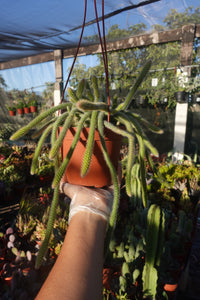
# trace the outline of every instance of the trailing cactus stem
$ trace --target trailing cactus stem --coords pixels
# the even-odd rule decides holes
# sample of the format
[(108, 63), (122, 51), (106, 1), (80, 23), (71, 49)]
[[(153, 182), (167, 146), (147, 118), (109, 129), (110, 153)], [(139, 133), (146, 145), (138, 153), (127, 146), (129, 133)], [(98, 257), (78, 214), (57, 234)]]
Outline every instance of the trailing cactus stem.
[(112, 181), (114, 188), (114, 195), (112, 211), (110, 217), (109, 224), (105, 240), (105, 251), (106, 253), (109, 248), (109, 243), (112, 237), (114, 227), (115, 227), (119, 202), (120, 194), (120, 187), (118, 181), (117, 173), (111, 161), (108, 153), (107, 150), (104, 137), (104, 127), (103, 122), (104, 114), (100, 113), (98, 120), (98, 127), (101, 144), (104, 157), (106, 163), (109, 168), (111, 175)]
[[(131, 197), (132, 193), (131, 192), (131, 173), (134, 161), (134, 154), (135, 150), (134, 145), (134, 137), (132, 136), (128, 138), (128, 151), (127, 158), (126, 175), (126, 191), (128, 196)], [(124, 117), (124, 124), (126, 127), (127, 131), (132, 132), (130, 133), (134, 134), (133, 129), (129, 120)]]
[(96, 110), (97, 111), (101, 111), (108, 112), (109, 107), (106, 103), (102, 102), (92, 102), (86, 99), (82, 99), (78, 101), (76, 105), (79, 110), (84, 111), (92, 111)]
[(128, 132), (118, 127), (117, 127), (111, 123), (110, 123), (105, 120), (104, 123), (105, 127), (109, 129), (117, 134), (121, 135), (128, 138), (132, 138), (133, 137), (134, 139), (135, 134), (130, 132)]
[(69, 97), (70, 102), (75, 103), (78, 101), (78, 97), (77, 97), (75, 92), (72, 88), (68, 87), (67, 90)]
[(89, 135), (88, 137), (85, 151), (82, 163), (81, 172), (81, 177), (84, 177), (87, 173), (89, 169), (91, 161), (93, 149), (94, 142), (94, 138), (96, 126), (96, 122), (98, 113), (97, 111), (93, 111), (92, 114), (90, 124), (90, 128)]
[(41, 150), (46, 138), (49, 134), (52, 129), (53, 125), (52, 123), (51, 125), (50, 125), (46, 128), (38, 142), (37, 148), (35, 150), (34, 155), (32, 161), (31, 168), (31, 172), (30, 170), (31, 175), (35, 174), (35, 170), (37, 166), (39, 154), (40, 154)]
[(20, 138), (26, 134), (30, 131), (30, 129), (34, 128), (36, 126), (43, 120), (58, 110), (67, 108), (67, 107), (72, 105), (69, 103), (63, 103), (61, 104), (51, 108), (48, 110), (42, 113), (34, 119), (27, 125), (21, 128), (10, 137), (10, 140), (16, 140)]
[(90, 115), (89, 111), (88, 113), (84, 114), (81, 119), (78, 125), (75, 136), (74, 137), (71, 146), (69, 150), (60, 167), (56, 173), (52, 183), (52, 188), (55, 188), (59, 183), (63, 175), (73, 153), (80, 136), (81, 131), (84, 123)]
[(92, 79), (92, 83), (94, 94), (94, 100), (95, 102), (99, 101), (99, 97), (100, 97), (99, 93), (98, 84), (97, 77), (93, 75), (91, 79)]
[(147, 196), (146, 179), (146, 175), (145, 158), (145, 147), (142, 139), (141, 136), (137, 135), (136, 134), (139, 144), (139, 161), (140, 165), (141, 183), (142, 192), (143, 206), (146, 207), (147, 207)]
[(119, 106), (115, 109), (118, 111), (122, 110), (122, 111), (126, 110), (132, 101), (135, 94), (138, 88), (141, 84), (142, 82), (145, 78), (151, 66), (151, 61), (148, 61), (143, 68), (141, 72), (135, 82), (134, 85), (128, 94), (124, 102), (124, 103), (119, 104)]
[(143, 125), (153, 132), (159, 134), (163, 134), (163, 130), (156, 126), (155, 126), (149, 122), (145, 119), (143, 118), (139, 115), (135, 113), (132, 112), (129, 114)]
[(43, 241), (36, 259), (35, 269), (39, 269), (42, 263), (43, 259), (46, 254), (48, 247), (49, 241), (51, 236), (55, 218), (56, 214), (56, 209), (58, 204), (59, 194), (59, 187), (55, 188), (52, 202), (50, 212), (49, 218), (48, 220), (46, 232), (44, 241)]
[(76, 94), (78, 99), (80, 99), (82, 96), (85, 86), (86, 79), (85, 81), (84, 77), (80, 82), (77, 89)]
[(143, 130), (137, 120), (130, 114), (128, 115), (130, 116), (128, 116), (132, 124), (135, 129), (136, 133), (141, 136), (145, 145), (147, 146), (152, 153), (153, 155), (158, 156), (159, 156), (158, 150), (153, 146), (146, 136)]
[(77, 109), (75, 108), (73, 109), (72, 109), (67, 118), (59, 135), (57, 140), (56, 140), (54, 144), (52, 142), (52, 147), (49, 154), (49, 158), (52, 159), (57, 155), (59, 148), (60, 148), (64, 138), (68, 129), (71, 125), (74, 115)]
[(53, 145), (57, 138), (58, 130), (59, 126), (61, 126), (64, 120), (68, 117), (69, 113), (70, 112), (66, 112), (64, 113), (58, 118), (57, 118), (56, 122), (55, 122), (52, 130), (51, 139), (51, 145)]
[(38, 138), (44, 131), (49, 125), (55, 122), (56, 118), (53, 118), (53, 119), (49, 121), (43, 126), (38, 130), (32, 134), (31, 138), (34, 139)]

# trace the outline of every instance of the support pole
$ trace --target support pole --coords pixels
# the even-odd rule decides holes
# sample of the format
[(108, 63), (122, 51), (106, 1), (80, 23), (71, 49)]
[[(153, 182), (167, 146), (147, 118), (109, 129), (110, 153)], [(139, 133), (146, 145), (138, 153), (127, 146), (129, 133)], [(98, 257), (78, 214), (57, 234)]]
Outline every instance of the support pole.
[(55, 106), (59, 104), (61, 99), (63, 88), (63, 72), (62, 61), (63, 55), (62, 50), (59, 49), (54, 51), (55, 70), (55, 74), (56, 80), (54, 87), (54, 104)]
[[(174, 137), (174, 147), (173, 145), (174, 151), (173, 160), (175, 161), (183, 159), (185, 144), (185, 140), (187, 123), (188, 107), (188, 103), (177, 103), (176, 108), (175, 120)], [(182, 33), (181, 54), (181, 58), (180, 56), (181, 63), (181, 67), (183, 67), (183, 72), (187, 72), (187, 76), (190, 77), (191, 75), (191, 66), (193, 62), (193, 45), (195, 36), (195, 32), (196, 28), (195, 24), (189, 24), (191, 25), (186, 25), (182, 27)]]
[(176, 108), (175, 119), (174, 138), (174, 143), (173, 147), (174, 149), (173, 160), (175, 161), (182, 160), (184, 155), (185, 141), (186, 131), (187, 121), (188, 107), (188, 103), (177, 103)]

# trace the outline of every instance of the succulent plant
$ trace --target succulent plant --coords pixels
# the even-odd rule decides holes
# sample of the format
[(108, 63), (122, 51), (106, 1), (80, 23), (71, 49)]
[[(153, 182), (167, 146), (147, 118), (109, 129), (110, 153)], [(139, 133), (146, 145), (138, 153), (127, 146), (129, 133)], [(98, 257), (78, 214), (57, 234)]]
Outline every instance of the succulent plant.
[(146, 244), (146, 252), (145, 263), (142, 276), (143, 282), (143, 290), (148, 292), (152, 299), (155, 299), (157, 291), (158, 272), (158, 268), (160, 264), (161, 256), (163, 252), (165, 224), (165, 215), (162, 209), (156, 204), (152, 204), (148, 210), (147, 221)]
[[(98, 87), (97, 78), (94, 76), (91, 77), (93, 93), (87, 81), (82, 79), (76, 91), (68, 87), (69, 102), (62, 103), (49, 109), (38, 116), (25, 126), (12, 135), (10, 139), (15, 140), (22, 137), (46, 119), (47, 123), (37, 130), (35, 137), (41, 135), (32, 161), (31, 174), (35, 173), (37, 166), (38, 159), (42, 146), (46, 139), (51, 134), (51, 146), (49, 158), (54, 161), (55, 171), (55, 176), (52, 183), (54, 189), (54, 193), (47, 227), (46, 236), (38, 254), (36, 263), (36, 267), (39, 267), (46, 252), (54, 223), (59, 194), (59, 184), (79, 139), (82, 127), (90, 127), (85, 153), (82, 164), (81, 175), (83, 178), (87, 173), (90, 166), (94, 140), (94, 135), (95, 129), (98, 129), (104, 158), (109, 168), (114, 188), (114, 201), (107, 234), (106, 245), (108, 245), (116, 220), (120, 189), (118, 182), (117, 173), (111, 161), (105, 144), (104, 135), (104, 129), (105, 127), (118, 134), (128, 139), (129, 150), (127, 155), (126, 172), (126, 190), (128, 195), (131, 196), (131, 172), (134, 164), (135, 142), (135, 137), (139, 145), (139, 151), (138, 158), (140, 165), (140, 176), (142, 187), (143, 205), (146, 206), (147, 200), (146, 194), (145, 169), (145, 155), (149, 152), (158, 155), (157, 151), (152, 145), (144, 133), (143, 126), (157, 133), (162, 133), (162, 130), (150, 124), (140, 116), (128, 109), (129, 106), (138, 88), (148, 72), (151, 66), (150, 60), (146, 64), (126, 97), (124, 102), (117, 105), (109, 105), (101, 100), (101, 96)], [(77, 130), (72, 145), (62, 163), (59, 162), (59, 158), (60, 148), (67, 131), (71, 125), (77, 123)], [(62, 125), (62, 129), (57, 138), (58, 128)], [(50, 121), (49, 116), (53, 116)], [(61, 114), (61, 110), (65, 112)]]

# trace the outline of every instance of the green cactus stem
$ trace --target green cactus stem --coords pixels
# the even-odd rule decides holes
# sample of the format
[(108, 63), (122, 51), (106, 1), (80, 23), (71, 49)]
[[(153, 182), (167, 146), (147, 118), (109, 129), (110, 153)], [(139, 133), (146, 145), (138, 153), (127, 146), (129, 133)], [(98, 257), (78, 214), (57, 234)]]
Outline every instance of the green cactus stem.
[(35, 127), (43, 120), (58, 110), (64, 109), (71, 105), (70, 103), (63, 103), (57, 106), (53, 107), (50, 109), (41, 114), (34, 119), (27, 125), (21, 128), (13, 134), (10, 138), (10, 140), (16, 140), (27, 134), (31, 129)]
[[(54, 190), (53, 198), (52, 201), (49, 215), (48, 220), (47, 227), (44, 240), (43, 241), (38, 253), (35, 264), (35, 268), (38, 269), (39, 269), (42, 263), (43, 259), (46, 254), (48, 247), (49, 242), (52, 232), (55, 220), (56, 214), (56, 210), (58, 205), (59, 195), (59, 186), (57, 186)], [(58, 155), (57, 155), (54, 160), (54, 164), (55, 174), (57, 171), (59, 166), (59, 162)], [(54, 143), (56, 139), (56, 135), (54, 136), (52, 136), (52, 143)]]
[(32, 175), (36, 173), (35, 172), (38, 162), (38, 158), (40, 154), (41, 150), (45, 140), (46, 140), (47, 136), (49, 135), (51, 130), (52, 130), (53, 124), (50, 124), (45, 130), (40, 138), (38, 142), (37, 148), (35, 150), (34, 155), (32, 161), (30, 174)]
[(77, 97), (76, 93), (72, 88), (68, 87), (67, 90), (70, 102), (75, 103), (78, 101), (78, 97)]
[(143, 68), (136, 80), (134, 85), (133, 86), (125, 99), (124, 103), (119, 104), (117, 108), (116, 109), (117, 111), (124, 110), (122, 111), (126, 110), (132, 101), (135, 94), (138, 88), (141, 84), (143, 80), (144, 80), (147, 74), (148, 73), (151, 66), (151, 61), (148, 61)]
[(161, 208), (157, 205), (154, 204), (150, 206), (148, 211), (147, 220), (146, 244), (146, 250), (145, 265), (143, 271), (142, 277), (143, 281), (143, 291), (147, 293), (155, 299), (156, 298), (157, 288), (158, 273), (157, 268), (160, 262), (160, 258), (163, 252), (164, 232), (164, 214)]
[(95, 103), (88, 101), (90, 100), (84, 99), (79, 100), (76, 104), (77, 108), (82, 111), (95, 111), (93, 110), (108, 112), (109, 107), (108, 106), (106, 103), (102, 102), (96, 102), (98, 103), (94, 102)]
[(83, 78), (79, 83), (78, 87), (76, 91), (76, 93), (77, 99), (78, 99), (82, 98), (86, 83), (86, 79)]
[[(65, 124), (64, 122), (63, 127), (55, 143), (52, 143), (52, 147), (49, 154), (49, 158), (52, 159), (56, 156), (58, 152), (60, 147), (61, 147), (62, 143), (67, 131), (71, 125), (72, 121), (74, 117), (75, 113), (78, 110), (75, 108), (73, 109), (72, 109), (65, 121)], [(54, 132), (51, 133), (54, 134)]]
[(92, 84), (94, 95), (94, 102), (98, 102), (100, 98), (100, 95), (98, 85), (97, 77), (93, 75), (91, 78), (92, 82)]
[(103, 123), (104, 115), (102, 112), (99, 114), (98, 123), (98, 127), (99, 133), (102, 149), (103, 155), (111, 174), (112, 181), (114, 189), (114, 194), (112, 211), (110, 217), (109, 224), (105, 240), (105, 254), (106, 254), (109, 248), (109, 244), (112, 237), (114, 227), (115, 227), (116, 222), (117, 218), (117, 214), (119, 202), (120, 194), (120, 189), (118, 181), (117, 173), (111, 161), (108, 153), (107, 150), (104, 137), (104, 125)]
[(84, 177), (87, 173), (89, 170), (90, 165), (92, 157), (93, 148), (94, 144), (94, 139), (96, 126), (97, 120), (98, 111), (93, 111), (92, 114), (90, 124), (90, 128), (89, 135), (88, 137), (85, 151), (82, 163), (81, 172), (81, 177)]
[(71, 157), (73, 153), (80, 136), (80, 135), (84, 122), (89, 118), (90, 114), (89, 112), (85, 114), (84, 114), (81, 119), (78, 125), (75, 136), (74, 137), (73, 141), (69, 150), (60, 167), (56, 173), (52, 183), (52, 188), (54, 188), (59, 185), (59, 183), (67, 167)]
[(49, 241), (51, 236), (54, 223), (56, 214), (56, 209), (58, 204), (59, 194), (59, 187), (56, 187), (54, 191), (53, 199), (52, 202), (49, 216), (47, 226), (45, 237), (39, 250), (39, 252), (36, 259), (35, 268), (38, 269), (39, 269), (42, 263), (43, 259), (46, 254), (48, 247)]

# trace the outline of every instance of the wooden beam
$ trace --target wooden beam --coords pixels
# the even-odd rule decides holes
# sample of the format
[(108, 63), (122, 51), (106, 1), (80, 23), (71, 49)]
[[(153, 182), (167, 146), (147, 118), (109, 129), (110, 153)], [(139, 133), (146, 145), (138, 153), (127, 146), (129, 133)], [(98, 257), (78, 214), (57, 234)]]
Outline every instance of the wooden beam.
[[(184, 53), (185, 49), (181, 54), (182, 62), (186, 65), (186, 61), (190, 61), (191, 57), (191, 40), (192, 36), (195, 37), (195, 25), (186, 25), (181, 28), (168, 31), (154, 32), (149, 34), (145, 34), (122, 39), (117, 41), (107, 43), (107, 51), (114, 51), (131, 48), (148, 46), (152, 44), (167, 43), (167, 42), (182, 41), (182, 45), (186, 48), (188, 42), (188, 37), (190, 41), (188, 47), (190, 53), (187, 58)], [(54, 59), (54, 52), (50, 52), (48, 53), (26, 57), (21, 59), (0, 63), (0, 70), (12, 68), (34, 64), (51, 61), (55, 60)], [(100, 44), (95, 44), (91, 45), (87, 45), (80, 47), (79, 51), (78, 56), (101, 53), (101, 48)], [(64, 49), (63, 52), (63, 58), (75, 57), (74, 56), (77, 48), (75, 46), (74, 48)], [(196, 37), (200, 37), (200, 23), (196, 27)]]
[(0, 70), (8, 69), (13, 68), (25, 66), (35, 64), (51, 61), (55, 60), (54, 59), (54, 52), (48, 52), (50, 53), (45, 53), (37, 55), (25, 57), (20, 59), (13, 60), (6, 62), (0, 63)]
[(186, 25), (182, 27), (182, 35), (181, 54), (181, 65), (183, 66), (187, 66), (192, 65), (193, 61), (193, 48), (195, 35), (195, 31), (196, 27), (195, 24), (190, 24), (192, 25)]
[[(182, 39), (182, 28), (173, 30), (170, 31), (156, 32), (149, 34), (134, 36), (116, 41), (112, 42), (107, 42), (107, 51), (113, 51), (131, 48), (138, 47), (142, 47), (147, 46), (152, 44), (156, 44), (170, 42), (176, 41)], [(94, 44), (96, 45), (91, 45), (83, 47), (80, 47), (79, 52), (79, 56), (84, 55), (101, 53), (101, 48), (100, 44)], [(63, 58), (67, 58), (75, 56), (76, 48), (71, 48), (69, 49), (65, 49), (63, 52)]]

